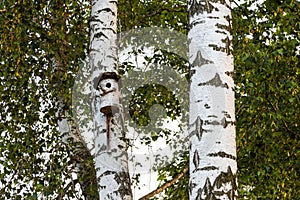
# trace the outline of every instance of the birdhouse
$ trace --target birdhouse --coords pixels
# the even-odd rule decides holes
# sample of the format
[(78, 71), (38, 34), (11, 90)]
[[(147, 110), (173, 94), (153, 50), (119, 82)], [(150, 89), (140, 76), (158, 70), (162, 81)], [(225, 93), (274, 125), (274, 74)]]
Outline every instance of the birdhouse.
[(99, 88), (101, 92), (100, 105), (100, 111), (106, 115), (112, 115), (120, 110), (120, 105), (119, 100), (120, 98), (119, 85), (117, 80), (113, 78), (107, 78), (99, 81), (98, 88)]

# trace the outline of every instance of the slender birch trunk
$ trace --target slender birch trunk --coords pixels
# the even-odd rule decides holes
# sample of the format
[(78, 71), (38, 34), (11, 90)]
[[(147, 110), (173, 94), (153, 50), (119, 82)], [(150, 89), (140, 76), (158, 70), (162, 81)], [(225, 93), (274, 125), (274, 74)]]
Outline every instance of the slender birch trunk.
[(91, 30), (90, 53), (90, 61), (92, 72), (92, 108), (94, 124), (95, 152), (95, 161), (100, 199), (111, 200), (130, 200), (132, 197), (128, 167), (125, 138), (123, 127), (121, 107), (119, 103), (120, 97), (119, 86), (118, 82), (119, 76), (117, 70), (117, 47), (116, 43), (117, 31), (117, 0), (92, 0), (92, 6), (90, 26)]
[(188, 5), (189, 11), (189, 26), (190, 30), (188, 36), (189, 42), (191, 83), (190, 84), (190, 172), (190, 200), (203, 199), (207, 200), (218, 199), (237, 199), (237, 168), (235, 136), (234, 83), (232, 78), (233, 72), (233, 60), (231, 44), (231, 13), (229, 0), (190, 0)]

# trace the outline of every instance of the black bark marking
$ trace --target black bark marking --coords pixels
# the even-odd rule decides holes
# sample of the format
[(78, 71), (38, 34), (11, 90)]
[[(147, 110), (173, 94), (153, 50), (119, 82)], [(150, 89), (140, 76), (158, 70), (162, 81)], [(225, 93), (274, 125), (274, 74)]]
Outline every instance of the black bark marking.
[(209, 166), (205, 167), (197, 169), (197, 171), (199, 170), (202, 171), (206, 171), (217, 170), (220, 168), (213, 166)]
[(209, 19), (219, 19), (219, 17), (208, 16)]
[(235, 126), (235, 121), (227, 121), (225, 117), (221, 120), (221, 123), (224, 129), (225, 128), (229, 125), (229, 124), (233, 126), (234, 124)]
[(201, 53), (201, 51), (198, 51), (195, 59), (192, 64), (192, 67), (196, 67), (196, 66), (200, 67), (206, 64), (213, 64), (213, 61), (208, 60), (203, 57)]
[(231, 160), (236, 160), (236, 157), (230, 154), (226, 154), (228, 153), (222, 151), (215, 153), (211, 153), (206, 156), (213, 157), (219, 157), (233, 159)]
[(206, 120), (204, 124), (207, 125), (220, 125), (220, 122), (216, 121), (217, 120), (211, 121)]
[(229, 166), (227, 170), (227, 172), (221, 172), (221, 174), (215, 179), (214, 186), (215, 189), (219, 189), (217, 190), (222, 192), (223, 193), (219, 196), (223, 195), (227, 195), (231, 200), (235, 199), (235, 194), (228, 196), (228, 192), (225, 192), (225, 190), (220, 190), (220, 188), (225, 187), (225, 185), (229, 183), (231, 186), (232, 187), (231, 190), (228, 191), (231, 193), (235, 193), (235, 192), (237, 189), (237, 185), (236, 180), (237, 176), (236, 175), (232, 173), (231, 167)]
[(217, 30), (214, 32), (219, 33), (225, 35), (227, 35), (227, 32), (218, 30)]
[(215, 76), (215, 77), (208, 81), (209, 82), (199, 83), (198, 86), (200, 86), (209, 85), (217, 87), (221, 87), (224, 88), (229, 89), (229, 87), (227, 83), (222, 83), (221, 78), (220, 80), (220, 76), (217, 72)]
[(201, 200), (201, 196), (202, 190), (201, 188), (197, 191), (197, 195), (196, 200)]
[(199, 141), (201, 141), (203, 133), (206, 132), (207, 132), (207, 131), (203, 129), (203, 123), (204, 123), (202, 119), (198, 116), (194, 123), (192, 125), (191, 123), (191, 127), (193, 125), (195, 125), (195, 131), (194, 129), (191, 133), (191, 135), (196, 135)]
[[(215, 180), (213, 184), (212, 185), (208, 177), (206, 181), (204, 187), (199, 189), (198, 191), (197, 198), (195, 199), (203, 200), (207, 200), (216, 199), (214, 200), (220, 199), (224, 199), (226, 195), (226, 197), (230, 200), (236, 200), (237, 198), (237, 181), (236, 183), (237, 178), (236, 174), (233, 174), (230, 165), (227, 170), (227, 172), (221, 172), (220, 174)], [(228, 185), (232, 186), (231, 187), (228, 191)]]
[(100, 22), (102, 24), (105, 22), (99, 19), (97, 19), (97, 16), (91, 16), (90, 20), (90, 24), (91, 22), (95, 22), (99, 23)]
[(200, 159), (199, 154), (197, 150), (195, 150), (193, 158), (193, 163), (195, 166), (195, 168), (199, 168), (198, 167), (200, 163)]
[(222, 111), (223, 114), (224, 112), (224, 116), (227, 118), (231, 118), (230, 114), (226, 111)]
[(205, 195), (205, 199), (210, 200), (215, 199), (214, 194), (213, 196), (212, 189), (213, 189), (210, 181), (209, 178), (207, 178), (203, 189), (202, 191)]
[(117, 1), (116, 0), (112, 0), (108, 2), (111, 3), (112, 3), (117, 5)]
[(190, 15), (193, 16), (196, 14), (202, 14), (205, 10), (208, 13), (212, 13), (212, 11), (219, 11), (219, 9), (213, 6), (212, 3), (219, 3), (223, 5), (226, 5), (226, 7), (230, 8), (230, 5), (227, 4), (225, 0), (199, 0), (199, 3), (197, 3), (197, 0), (193, 0), (189, 5), (190, 5)]
[(195, 26), (199, 24), (204, 24), (205, 22), (205, 20), (199, 20), (201, 21), (194, 20), (196, 21), (192, 21), (189, 26), (189, 29), (191, 29)]
[(190, 180), (189, 185), (189, 192), (191, 195), (192, 191), (196, 185), (197, 184), (193, 183), (193, 180)]
[(209, 44), (208, 46), (213, 48), (213, 50), (223, 52), (228, 54), (226, 55), (231, 55), (232, 53), (231, 45), (231, 41), (228, 36), (226, 38), (221, 40), (223, 44), (224, 42), (225, 46), (225, 47), (220, 46), (215, 44)]
[(215, 115), (208, 115), (208, 119), (209, 118), (211, 117), (212, 118), (219, 118)]
[(224, 116), (222, 120), (221, 121), (222, 126), (223, 124), (223, 128), (225, 128), (230, 124), (231, 125), (235, 125), (235, 121), (229, 121), (226, 119), (231, 119), (231, 118), (230, 114), (226, 111), (222, 111), (223, 114), (224, 112)]
[(231, 55), (232, 53), (231, 45), (231, 41), (228, 36), (226, 38), (221, 40), (225, 45), (226, 51), (224, 51), (228, 54), (226, 55)]
[(189, 73), (189, 80), (196, 72), (196, 70), (191, 70), (190, 68)]
[(94, 34), (94, 38), (99, 38), (103, 37), (107, 39), (109, 39), (103, 32), (99, 32)]
[(206, 104), (203, 106), (207, 109), (208, 109), (212, 108), (207, 104)]
[(205, 130), (203, 128), (203, 120), (199, 117), (197, 117), (196, 124), (196, 133), (199, 140), (200, 141), (201, 141), (203, 134), (203, 133)]
[(102, 12), (110, 12), (114, 17), (116, 14), (112, 9), (108, 8), (104, 8), (104, 9), (99, 10), (98, 9), (97, 14), (100, 14)]
[(190, 4), (189, 14), (190, 16), (194, 16), (195, 14), (200, 15), (198, 14), (203, 14), (204, 12), (205, 11), (209, 13), (211, 13), (214, 9), (215, 7), (209, 2), (211, 1), (205, 0), (200, 0), (198, 4), (197, 1), (198, 0), (193, 0)]
[(226, 52), (227, 54), (226, 49), (225, 47), (224, 49), (224, 47), (213, 44), (209, 44), (208, 46), (213, 48), (213, 50), (217, 51)]
[(230, 77), (233, 78), (234, 76), (234, 71), (226, 71), (225, 74)]
[[(231, 27), (227, 25), (217, 23), (216, 26), (216, 27), (220, 29), (225, 30), (230, 33)], [(227, 17), (226, 19), (228, 20)]]

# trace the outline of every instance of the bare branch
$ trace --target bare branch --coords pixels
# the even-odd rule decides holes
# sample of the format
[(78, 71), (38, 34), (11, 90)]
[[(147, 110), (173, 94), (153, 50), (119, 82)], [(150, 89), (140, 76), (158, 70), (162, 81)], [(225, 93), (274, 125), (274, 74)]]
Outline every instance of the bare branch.
[(187, 164), (184, 169), (171, 180), (167, 182), (158, 188), (144, 196), (139, 199), (140, 200), (147, 200), (157, 194), (163, 191), (174, 184), (177, 181), (181, 178), (188, 172), (189, 168), (189, 164)]

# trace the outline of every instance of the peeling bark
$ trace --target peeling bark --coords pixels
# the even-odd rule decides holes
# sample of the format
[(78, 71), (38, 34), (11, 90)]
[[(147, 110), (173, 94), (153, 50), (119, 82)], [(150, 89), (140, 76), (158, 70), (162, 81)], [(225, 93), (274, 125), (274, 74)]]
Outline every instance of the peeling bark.
[(92, 7), (90, 25), (91, 30), (90, 51), (90, 61), (92, 72), (92, 109), (94, 125), (95, 161), (96, 170), (100, 199), (111, 200), (131, 200), (132, 196), (128, 166), (128, 160), (126, 149), (125, 134), (123, 128), (123, 123), (122, 108), (119, 103), (120, 99), (119, 84), (118, 85), (119, 77), (117, 70), (117, 47), (116, 43), (117, 33), (117, 0), (92, 0)]
[(190, 141), (190, 199), (204, 200), (219, 199), (237, 199), (237, 181), (236, 174), (237, 170), (236, 157), (235, 131), (234, 98), (234, 84), (232, 76), (233, 70), (233, 60), (231, 44), (231, 36), (230, 31), (231, 27), (230, 18), (231, 20), (230, 0), (190, 0), (188, 5), (189, 11), (189, 24), (190, 30), (188, 35), (190, 59), (190, 74), (191, 78), (190, 89), (190, 123), (189, 127)]

